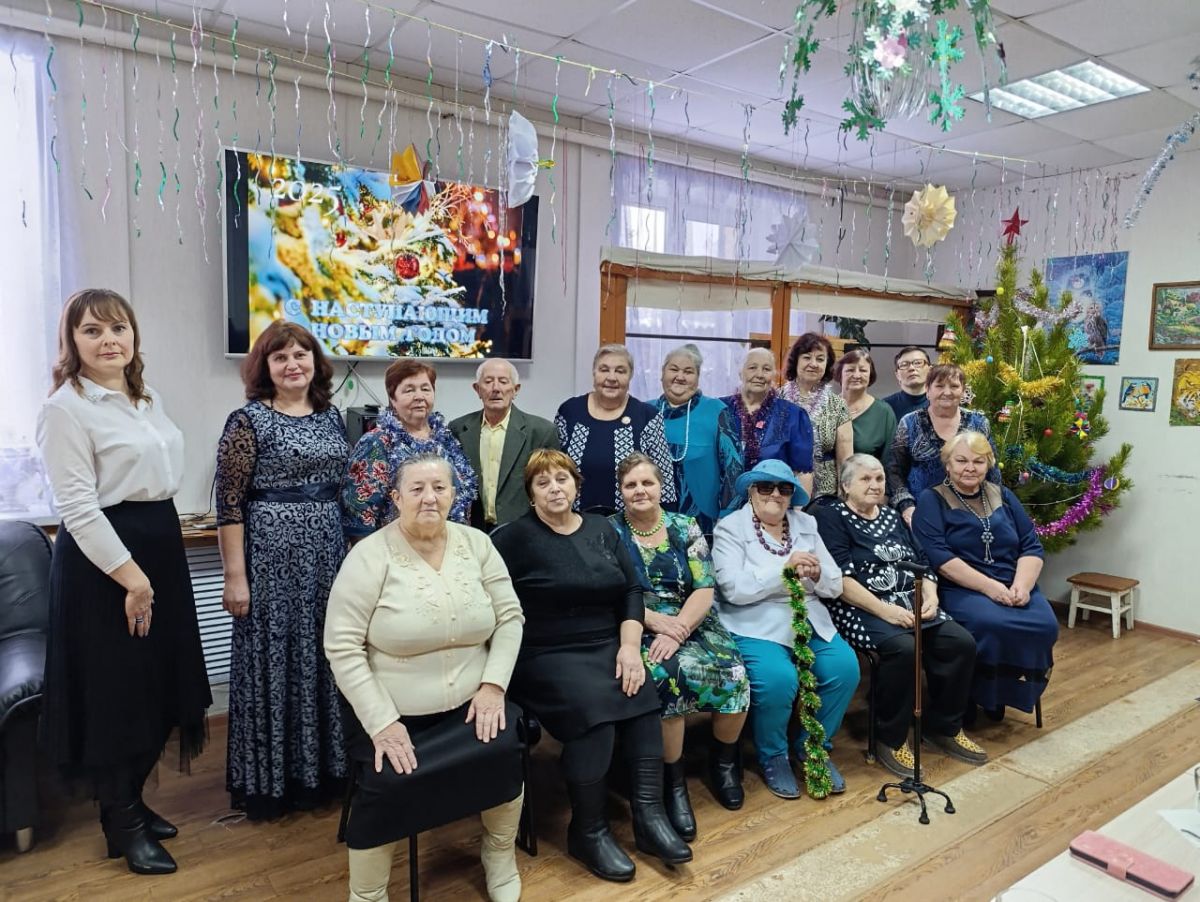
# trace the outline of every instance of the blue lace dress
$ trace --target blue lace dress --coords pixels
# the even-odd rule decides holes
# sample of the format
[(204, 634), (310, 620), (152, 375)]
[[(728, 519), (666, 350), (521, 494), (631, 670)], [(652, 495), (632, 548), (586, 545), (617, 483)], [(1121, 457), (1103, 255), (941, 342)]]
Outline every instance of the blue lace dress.
[(334, 408), (295, 418), (280, 413), (255, 400), (230, 415), (219, 443), (217, 459), (217, 525), (243, 524), (246, 568), (250, 591), (250, 614), (233, 621), (226, 784), (233, 804), (254, 819), (275, 817), (289, 810), (309, 808), (337, 792), (347, 770), (338, 697), (322, 644), (328, 593), (346, 552), (336, 491), (349, 453), (343, 423)]

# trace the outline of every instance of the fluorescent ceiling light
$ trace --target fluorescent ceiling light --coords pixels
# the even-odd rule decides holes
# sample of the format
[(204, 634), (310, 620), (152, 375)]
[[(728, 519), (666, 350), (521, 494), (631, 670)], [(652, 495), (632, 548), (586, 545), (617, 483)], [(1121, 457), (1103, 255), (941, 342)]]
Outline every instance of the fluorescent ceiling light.
[[(1089, 60), (1061, 69), (994, 88), (990, 92), (990, 102), (995, 107), (1031, 119), (1088, 106), (1119, 98), (1147, 92), (1149, 88)], [(976, 101), (983, 102), (984, 96), (981, 91), (970, 96)]]

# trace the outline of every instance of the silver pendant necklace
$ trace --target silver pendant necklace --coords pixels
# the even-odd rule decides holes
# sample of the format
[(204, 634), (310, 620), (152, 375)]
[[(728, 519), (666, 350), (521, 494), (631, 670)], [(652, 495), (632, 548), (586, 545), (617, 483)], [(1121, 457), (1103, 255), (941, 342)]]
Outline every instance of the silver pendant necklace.
[(995, 563), (990, 550), (994, 538), (994, 534), (991, 527), (990, 518), (992, 511), (987, 497), (986, 484), (981, 487), (979, 496), (983, 511), (982, 516), (969, 506), (965, 498), (956, 488), (947, 476), (945, 483), (964, 507), (978, 519), (982, 528), (981, 539), (984, 550), (984, 563), (989, 564)]

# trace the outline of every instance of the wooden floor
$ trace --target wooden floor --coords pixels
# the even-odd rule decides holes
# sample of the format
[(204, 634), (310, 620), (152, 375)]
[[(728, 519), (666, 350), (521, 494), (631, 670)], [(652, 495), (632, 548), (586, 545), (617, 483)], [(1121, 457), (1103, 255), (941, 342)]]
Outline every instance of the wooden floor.
[[(62, 801), (48, 786), (45, 817), (32, 852), (19, 856), (10, 845), (0, 853), (0, 900), (346, 899), (346, 852), (334, 840), (339, 812), (335, 807), (262, 825), (230, 821), (224, 785), (225, 728), (222, 719), (213, 718), (211, 745), (186, 778), (162, 768), (158, 787), (147, 793), (147, 800), (181, 827), (181, 836), (167, 844), (181, 867), (177, 874), (156, 879), (131, 875), (120, 861), (107, 861), (93, 806)], [(693, 863), (673, 871), (638, 853), (636, 881), (621, 887), (592, 878), (564, 851), (568, 810), (551, 739), (535, 749), (533, 790), (538, 802), (540, 855), (533, 859), (518, 851), (527, 900), (592, 899), (697, 900), (718, 896), (788, 863), (798, 853), (864, 825), (881, 813), (875, 794), (886, 773), (863, 760), (866, 722), (864, 683), (850, 710), (833, 756), (848, 780), (848, 793), (825, 801), (781, 801), (766, 791), (754, 767), (746, 775), (747, 803), (739, 813), (720, 809), (701, 782), (702, 756), (689, 759), (692, 796), (700, 827)], [(1200, 711), (1193, 711), (1145, 735), (1047, 794), (871, 892), (871, 898), (985, 899), (1052, 857), (1080, 830), (1100, 825), (1195, 763), (1200, 735)], [(1044, 700), (1046, 732), (1100, 708), (1197, 660), (1197, 643), (1138, 629), (1113, 642), (1101, 617), (1062, 633), (1056, 652), (1056, 668)], [(423, 835), (419, 862), (423, 893), (432, 900), (486, 898), (478, 858), (478, 822), (470, 819)], [(998, 724), (982, 723), (974, 735), (996, 757), (1038, 737), (1031, 717), (1018, 713)], [(927, 778), (937, 785), (968, 771), (967, 765), (931, 754), (926, 760)], [(628, 808), (612, 795), (610, 809), (617, 838), (633, 853)], [(407, 898), (407, 852), (397, 852), (390, 893), (394, 902)], [(706, 725), (700, 723), (689, 732), (700, 749)]]

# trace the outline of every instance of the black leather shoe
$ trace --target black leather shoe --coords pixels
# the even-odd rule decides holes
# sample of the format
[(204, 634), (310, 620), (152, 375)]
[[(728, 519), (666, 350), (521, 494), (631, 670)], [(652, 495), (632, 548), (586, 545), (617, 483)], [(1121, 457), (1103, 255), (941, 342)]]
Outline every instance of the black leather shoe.
[(669, 866), (692, 861), (692, 851), (672, 826), (663, 803), (663, 763), (661, 758), (644, 758), (631, 761), (631, 799), (635, 844), (639, 851), (656, 856)]
[(694, 841), (697, 831), (697, 825), (688, 792), (682, 759), (673, 763), (664, 763), (664, 803), (668, 817), (677, 834), (686, 842)]
[(138, 874), (155, 875), (174, 873), (177, 869), (176, 863), (167, 851), (149, 834), (140, 804), (136, 801), (125, 805), (102, 809), (102, 823), (107, 843), (108, 858), (118, 858), (124, 856), (130, 871)]
[(160, 841), (177, 837), (178, 831), (176, 826), (149, 808), (142, 799), (138, 799), (145, 820), (147, 833), (155, 839)]
[(745, 797), (742, 782), (741, 770), (738, 764), (738, 743), (724, 743), (713, 738), (709, 760), (709, 776), (714, 796), (723, 807), (729, 810), (738, 810), (743, 806)]
[(580, 861), (595, 875), (609, 881), (628, 882), (635, 876), (635, 865), (613, 837), (604, 813), (607, 794), (606, 781), (584, 784), (567, 784), (572, 811), (572, 817), (568, 830), (567, 850), (570, 855)]

